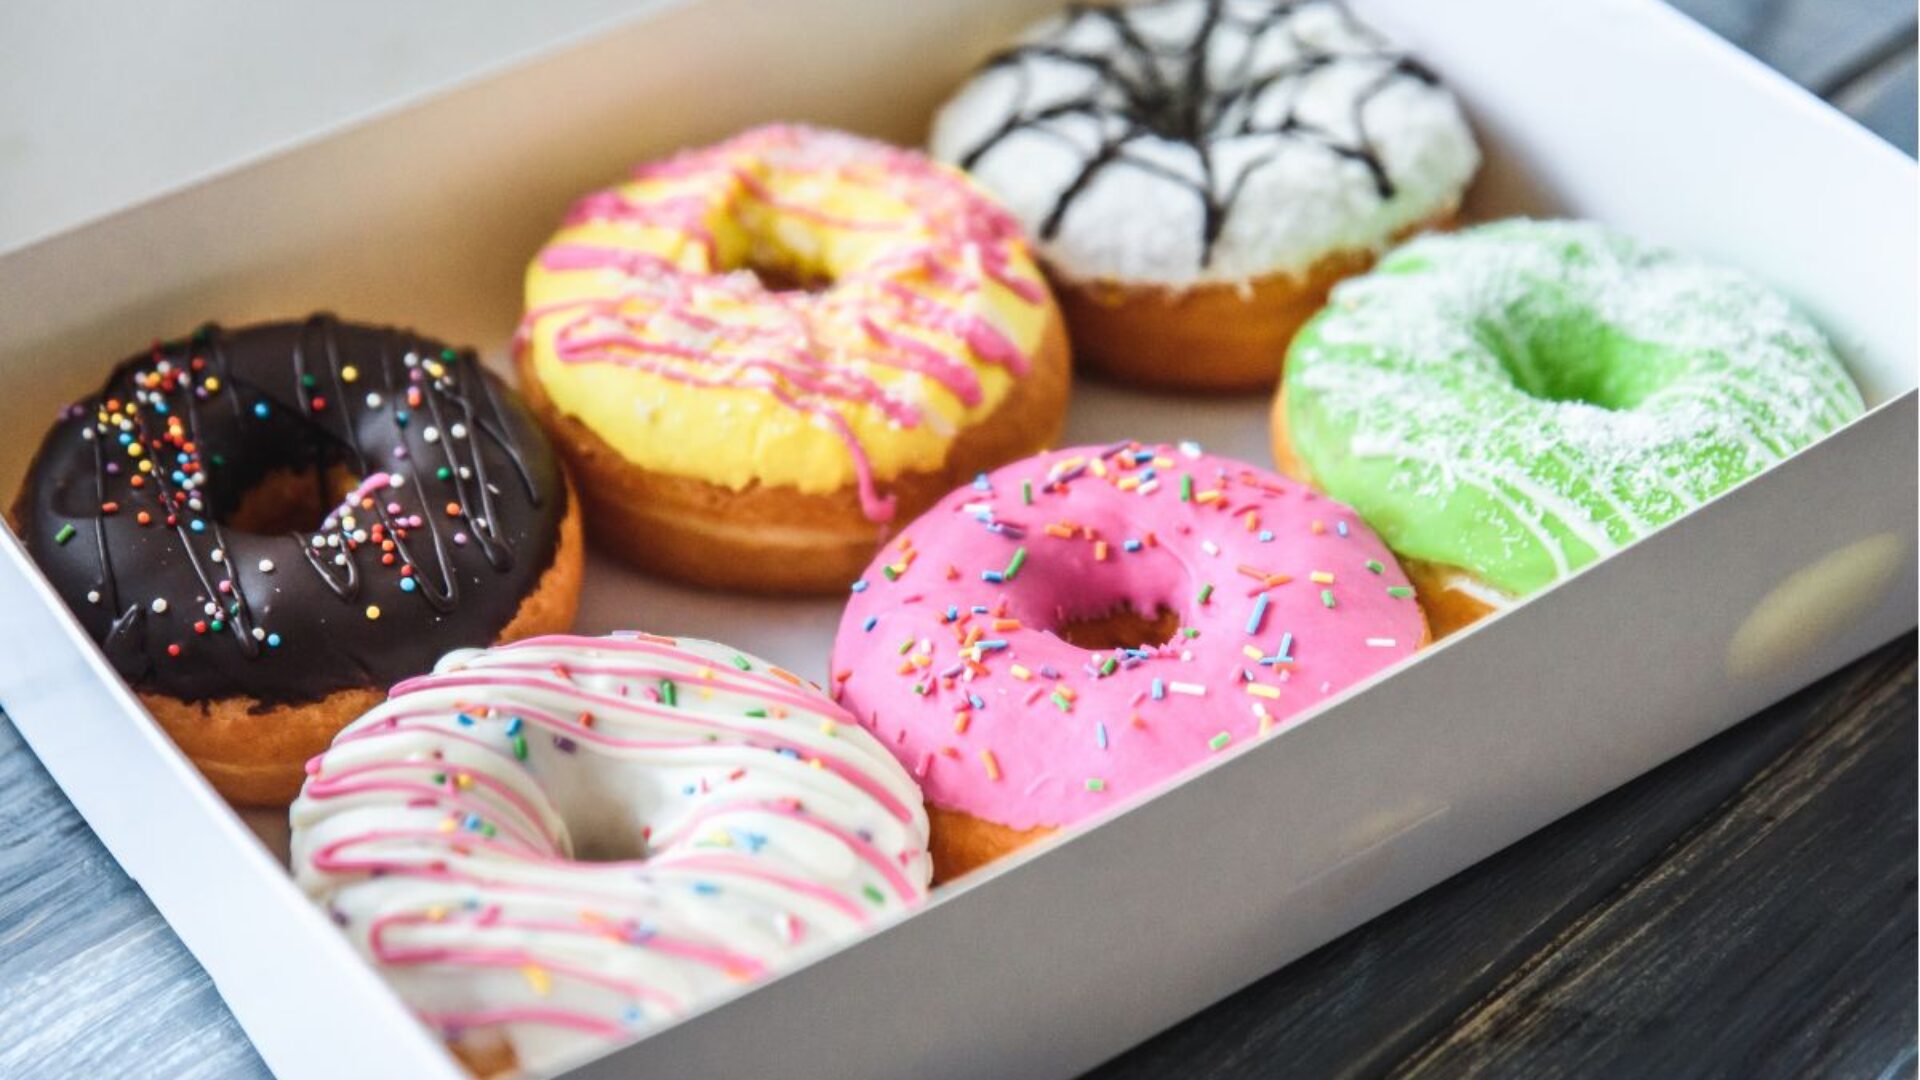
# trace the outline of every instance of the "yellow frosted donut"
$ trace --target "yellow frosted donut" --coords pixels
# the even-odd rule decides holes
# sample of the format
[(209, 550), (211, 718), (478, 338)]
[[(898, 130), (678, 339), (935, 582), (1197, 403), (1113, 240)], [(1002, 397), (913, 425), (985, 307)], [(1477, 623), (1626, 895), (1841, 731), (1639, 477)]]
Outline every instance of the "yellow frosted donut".
[(1066, 347), (1058, 313), (1016, 224), (959, 174), (908, 151), (836, 132), (777, 125), (637, 169), (626, 183), (582, 198), (529, 268), (518, 361), (532, 401), (578, 472), (595, 538), (641, 566), (697, 582), (772, 591), (838, 591), (864, 567), (891, 520), (908, 520), (964, 478), (1047, 445), (1058, 432), (1066, 403)]

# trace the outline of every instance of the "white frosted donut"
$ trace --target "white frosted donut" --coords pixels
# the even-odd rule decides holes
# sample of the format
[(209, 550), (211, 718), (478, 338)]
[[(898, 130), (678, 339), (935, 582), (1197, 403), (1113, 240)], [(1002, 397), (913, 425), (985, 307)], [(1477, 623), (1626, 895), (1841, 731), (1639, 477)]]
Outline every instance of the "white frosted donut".
[(475, 1036), (509, 1045), (520, 1068), (540, 1070), (597, 1041), (621, 1038), (781, 968), (923, 900), (929, 879), (928, 825), (917, 786), (882, 746), (816, 687), (764, 661), (711, 642), (628, 634), (605, 638), (547, 637), (446, 655), (432, 674), (400, 683), (385, 703), (352, 725), (315, 762), (291, 812), (293, 868), (300, 885), (326, 909), (422, 1019), (455, 1046)]
[(1036, 235), (1054, 272), (1067, 279), (1176, 287), (1243, 282), (1275, 273), (1304, 271), (1329, 254), (1382, 251), (1400, 232), (1451, 215), (1480, 161), (1476, 145), (1453, 97), (1430, 73), (1355, 19), (1338, 0), (1156, 0), (1119, 7), (1077, 6), (1030, 29), (1017, 45), (992, 58), (938, 116), (930, 139), (933, 155), (968, 169)]

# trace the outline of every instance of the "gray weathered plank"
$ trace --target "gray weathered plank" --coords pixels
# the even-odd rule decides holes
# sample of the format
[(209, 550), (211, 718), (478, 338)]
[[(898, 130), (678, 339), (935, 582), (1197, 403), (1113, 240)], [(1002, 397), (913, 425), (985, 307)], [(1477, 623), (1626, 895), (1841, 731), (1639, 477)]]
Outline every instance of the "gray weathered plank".
[(1920, 98), (1914, 93), (1918, 71), (1914, 41), (1908, 40), (1899, 52), (1871, 68), (1836, 94), (1833, 102), (1865, 125), (1910, 155), (1916, 152), (1917, 125), (1920, 121)]
[(1891, 40), (1914, 38), (1915, 6), (1912, 0), (1672, 0), (1675, 6), (1724, 37), (1821, 96), (1832, 96), (1865, 61), (1883, 52)]
[[(1739, 796), (1752, 778), (1833, 719), (1884, 700), (1886, 687), (1906, 681), (1910, 714), (1914, 643), (1908, 638), (1781, 703), (1718, 737), (1126, 1054), (1093, 1073), (1091, 1080), (1130, 1080), (1178, 1073), (1217, 1080), (1271, 1076), (1279, 1066), (1290, 1076), (1380, 1076), (1425, 1043), (1441, 1037), (1480, 1000), (1631, 881), (1666, 863), (1675, 845), (1704, 819)], [(1897, 1049), (1909, 1039), (1907, 1026), (1881, 1031), (1881, 1043)], [(1781, 879), (1807, 884), (1796, 863)], [(1882, 753), (1885, 767), (1898, 771), (1898, 754)]]
[(1734, 802), (1692, 832), (1626, 887), (1587, 913), (1446, 1034), (1395, 1073), (1408, 1079), (1458, 1076), (1877, 1077), (1912, 1068), (1915, 1015), (1916, 747), (1913, 639), (1907, 638), (1860, 679), (1866, 692), (1752, 781)]
[(269, 1075), (267, 1070), (219, 998), (210, 980), (133, 882), (121, 870), (21, 740), (11, 722), (0, 713), (0, 1077), (29, 1079), (101, 1076), (195, 1080)]

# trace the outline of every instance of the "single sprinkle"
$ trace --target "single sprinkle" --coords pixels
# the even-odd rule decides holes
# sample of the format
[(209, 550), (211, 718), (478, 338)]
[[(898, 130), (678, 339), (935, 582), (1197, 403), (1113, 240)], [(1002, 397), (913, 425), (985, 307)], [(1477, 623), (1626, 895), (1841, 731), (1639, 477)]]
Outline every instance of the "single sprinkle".
[(1254, 608), (1247, 621), (1244, 631), (1249, 635), (1257, 635), (1262, 628), (1270, 600), (1269, 594), (1263, 591), (1257, 596)]
[(1104, 791), (1106, 786), (1105, 780), (1097, 777), (1090, 777), (1085, 780), (1085, 789), (1090, 792), (1098, 793)]
[(1017, 547), (1003, 573), (1004, 580), (1013, 580), (1026, 561), (1027, 551), (1024, 546)]
[(1214, 590), (1214, 585), (1210, 583), (1202, 584), (1197, 596), (1197, 604), (1202, 605), (1207, 604)]
[(1389, 596), (1399, 599), (1403, 599), (1412, 596), (1414, 591), (1411, 587), (1403, 586), (1391, 586), (1386, 590)]
[(979, 752), (980, 760), (990, 781), (1000, 781), (1002, 774), (997, 759), (990, 749), (984, 749)]
[(74, 525), (70, 523), (63, 523), (56, 533), (54, 538), (57, 544), (64, 545), (70, 541), (77, 531)]
[(1384, 571), (1384, 565), (1378, 560), (1369, 559), (1365, 564), (1366, 568), (1371, 572), (1375, 574), (1382, 574)]
[(1210, 749), (1217, 752), (1223, 749), (1229, 745), (1231, 741), (1231, 734), (1226, 731), (1222, 731), (1212, 737), (1208, 742)]
[(1321, 589), (1321, 600), (1325, 608), (1332, 609), (1336, 607), (1336, 603), (1332, 589)]

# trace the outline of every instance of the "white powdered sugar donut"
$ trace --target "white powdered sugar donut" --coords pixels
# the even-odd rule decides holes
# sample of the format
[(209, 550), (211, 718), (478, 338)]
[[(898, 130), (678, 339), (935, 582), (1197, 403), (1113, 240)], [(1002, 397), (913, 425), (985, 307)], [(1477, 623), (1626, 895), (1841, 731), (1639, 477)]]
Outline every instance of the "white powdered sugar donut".
[(315, 760), (291, 814), (293, 872), (412, 1008), (482, 1074), (513, 1067), (538, 1071), (686, 1012), (829, 947), (923, 901), (931, 873), (927, 819), (917, 786), (886, 749), (816, 687), (762, 660), (711, 642), (629, 633), (606, 638), (548, 637), (446, 655), (432, 674), (405, 681)]
[(1424, 67), (1394, 49), (1333, 0), (1159, 0), (1124, 7), (1078, 7), (1031, 30), (1021, 43), (997, 56), (940, 112), (931, 138), (934, 155), (969, 169), (1040, 238), (1055, 269), (1067, 277), (1177, 286), (1246, 280), (1278, 271), (1304, 269), (1328, 253), (1353, 248), (1379, 249), (1403, 229), (1453, 212), (1480, 159), (1474, 140), (1451, 95)]
[[(1014, 46), (990, 58), (936, 118), (930, 141), (934, 156), (968, 170), (1034, 234), (1056, 282), (1115, 309), (1129, 299), (1115, 291), (1155, 289), (1164, 308), (1173, 294), (1227, 286), (1247, 301), (1256, 284), (1284, 279), (1298, 288), (1259, 300), (1268, 306), (1318, 306), (1331, 276), (1350, 274), (1406, 233), (1451, 219), (1481, 158), (1453, 96), (1432, 73), (1357, 20), (1338, 0), (1150, 0), (1126, 6), (1077, 6), (1034, 27)], [(1286, 339), (1301, 319), (1289, 318), (1248, 345), (1270, 386)], [(1133, 328), (1089, 334), (1095, 353), (1155, 348), (1154, 333)], [(1221, 346), (1190, 334), (1183, 345)]]

